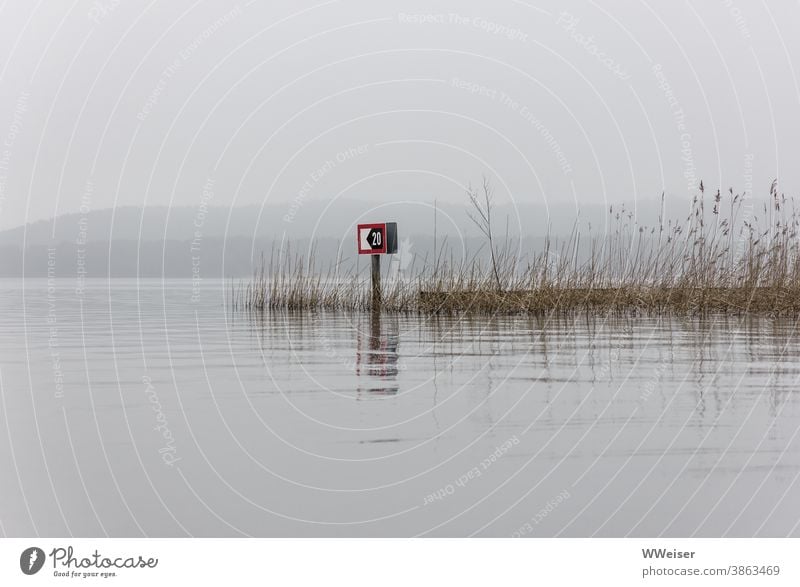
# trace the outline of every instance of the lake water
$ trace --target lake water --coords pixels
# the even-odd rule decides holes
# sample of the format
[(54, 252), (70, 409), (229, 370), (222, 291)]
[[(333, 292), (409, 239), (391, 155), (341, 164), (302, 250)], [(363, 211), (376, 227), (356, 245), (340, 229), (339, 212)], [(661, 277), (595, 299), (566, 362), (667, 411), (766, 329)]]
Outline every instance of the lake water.
[(0, 530), (4, 535), (91, 536), (783, 536), (800, 534), (800, 392), (800, 350), (794, 321), (782, 319), (616, 317), (435, 319), (430, 317), (327, 313), (247, 315), (226, 310), (222, 282), (206, 282), (195, 292), (190, 281), (91, 281), (79, 296), (72, 280), (4, 280), (0, 286), (0, 468)]

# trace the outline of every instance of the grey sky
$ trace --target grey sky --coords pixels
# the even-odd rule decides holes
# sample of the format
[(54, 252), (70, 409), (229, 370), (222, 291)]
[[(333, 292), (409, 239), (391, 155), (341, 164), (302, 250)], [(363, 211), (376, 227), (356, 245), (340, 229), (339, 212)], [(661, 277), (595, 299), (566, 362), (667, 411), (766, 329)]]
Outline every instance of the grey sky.
[(120, 205), (171, 205), (284, 203), (299, 214), (318, 215), (328, 200), (338, 196), (368, 199), (378, 204), (402, 199), (426, 203), (462, 198), (462, 184), (490, 175), (499, 196), (529, 203), (621, 201), (660, 195), (687, 196), (701, 177), (710, 188), (751, 189), (763, 195), (774, 177), (788, 194), (800, 194), (800, 37), (800, 5), (796, 2), (559, 2), (464, 2), (291, 1), (246, 3), (109, 0), (34, 3), (10, 0), (0, 12), (0, 229), (85, 208), (99, 209)]

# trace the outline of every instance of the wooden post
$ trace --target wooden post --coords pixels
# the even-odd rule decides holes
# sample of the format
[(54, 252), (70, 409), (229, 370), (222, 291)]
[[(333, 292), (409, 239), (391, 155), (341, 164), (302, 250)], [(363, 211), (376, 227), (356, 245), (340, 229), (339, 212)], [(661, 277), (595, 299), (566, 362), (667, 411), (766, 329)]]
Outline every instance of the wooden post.
[(372, 255), (372, 270), (371, 274), (372, 286), (372, 308), (374, 311), (380, 309), (382, 298), (381, 286), (380, 263), (380, 255)]

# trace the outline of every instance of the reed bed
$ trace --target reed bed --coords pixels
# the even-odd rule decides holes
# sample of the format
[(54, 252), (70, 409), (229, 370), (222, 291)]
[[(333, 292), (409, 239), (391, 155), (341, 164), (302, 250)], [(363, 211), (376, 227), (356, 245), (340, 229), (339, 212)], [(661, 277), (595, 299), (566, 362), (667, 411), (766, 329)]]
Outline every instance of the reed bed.
[[(577, 310), (699, 313), (712, 312), (798, 315), (800, 308), (800, 223), (793, 199), (779, 193), (775, 182), (771, 185), (768, 202), (755, 209), (748, 199), (731, 191), (707, 196), (702, 184), (686, 218), (666, 221), (662, 214), (653, 226), (639, 225), (630, 209), (610, 207), (608, 228), (594, 235), (591, 226), (583, 229), (577, 219), (571, 234), (563, 238), (548, 237), (540, 251), (521, 251), (517, 241), (506, 237), (498, 244), (493, 228), (491, 187), (484, 181), (483, 192), (469, 191), (473, 222), (482, 230), (489, 250), (458, 262), (441, 249), (433, 259), (414, 260), (415, 269), (403, 279), (384, 280), (381, 310), (391, 312), (456, 314), (461, 313), (494, 314), (569, 312)], [(313, 252), (303, 255), (273, 250), (249, 283), (230, 288), (233, 307), (252, 311), (329, 309), (358, 311), (371, 309), (371, 294), (368, 271), (341, 274), (338, 264), (323, 271), (315, 267)]]

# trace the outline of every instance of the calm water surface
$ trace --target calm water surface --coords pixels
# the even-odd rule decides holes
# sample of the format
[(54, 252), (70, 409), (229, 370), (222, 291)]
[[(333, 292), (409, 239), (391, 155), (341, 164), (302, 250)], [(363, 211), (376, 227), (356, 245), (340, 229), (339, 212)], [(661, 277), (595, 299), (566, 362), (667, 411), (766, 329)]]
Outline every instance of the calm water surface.
[(0, 285), (0, 411), (0, 530), (4, 535), (159, 536), (628, 536), (783, 536), (800, 534), (800, 393), (800, 351), (794, 321), (714, 317), (706, 319), (626, 317), (432, 319), (428, 317), (329, 313), (247, 315), (226, 310), (223, 283), (207, 282), (193, 293), (191, 281), (94, 281), (78, 296), (72, 280), (4, 280)]

